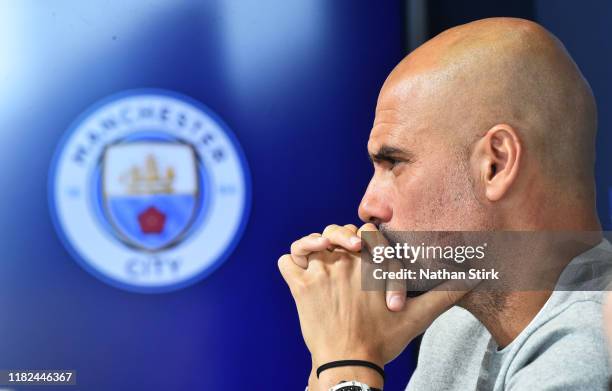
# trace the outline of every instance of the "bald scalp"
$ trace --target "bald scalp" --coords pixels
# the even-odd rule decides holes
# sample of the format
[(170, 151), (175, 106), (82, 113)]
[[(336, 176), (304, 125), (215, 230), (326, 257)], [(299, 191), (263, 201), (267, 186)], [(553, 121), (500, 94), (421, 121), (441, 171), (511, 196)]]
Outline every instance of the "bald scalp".
[(594, 183), (593, 174), (597, 120), (596, 107), (591, 88), (559, 40), (536, 23), (515, 18), (490, 18), (455, 27), (438, 35), (411, 53), (395, 68), (386, 81), (379, 97), (377, 111), (394, 110), (405, 124), (427, 124), (427, 131), (447, 139), (460, 148), (467, 148), (496, 124), (509, 124), (516, 130), (524, 146), (526, 164), (539, 166), (544, 177), (557, 187), (579, 184), (571, 187), (578, 197), (585, 199), (594, 198)]

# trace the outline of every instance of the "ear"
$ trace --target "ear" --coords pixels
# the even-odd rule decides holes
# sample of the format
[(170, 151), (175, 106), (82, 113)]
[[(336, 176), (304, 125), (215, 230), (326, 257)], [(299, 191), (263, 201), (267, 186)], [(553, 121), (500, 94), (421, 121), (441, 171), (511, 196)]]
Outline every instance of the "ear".
[(518, 175), (519, 169), (519, 165), (522, 153), (522, 144), (514, 128), (506, 124), (498, 124), (489, 129), (483, 137), (477, 142), (474, 156), (476, 157), (481, 179), (485, 190), (485, 196), (488, 200), (493, 202), (502, 199), (508, 192)]

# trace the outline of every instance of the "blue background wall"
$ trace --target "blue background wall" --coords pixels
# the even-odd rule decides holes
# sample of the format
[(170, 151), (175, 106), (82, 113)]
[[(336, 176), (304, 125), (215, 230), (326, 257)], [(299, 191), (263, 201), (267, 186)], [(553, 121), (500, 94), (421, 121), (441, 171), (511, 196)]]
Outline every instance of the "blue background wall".
[[(0, 265), (0, 368), (75, 368), (82, 389), (227, 389), (241, 389), (246, 382), (250, 389), (302, 389), (309, 369), (309, 358), (303, 345), (293, 302), (276, 268), (276, 260), (295, 238), (320, 229), (329, 222), (356, 223), (356, 208), (371, 172), (364, 150), (378, 91), (387, 73), (403, 56), (402, 1), (253, 0), (139, 1), (7, 1), (0, 3), (0, 228), (3, 256)], [(76, 116), (95, 101), (123, 89), (157, 86), (190, 95), (215, 110), (233, 129), (245, 151), (253, 179), (253, 203), (249, 225), (236, 251), (220, 269), (198, 284), (176, 292), (157, 295), (136, 294), (115, 289), (90, 276), (73, 261), (61, 245), (50, 223), (46, 185), (50, 160), (58, 140)], [(509, 2), (432, 0), (429, 4), (430, 33), (480, 17), (510, 15), (537, 19), (562, 39), (593, 86), (601, 110), (597, 171), (600, 216), (606, 227), (610, 227), (608, 196), (610, 160), (607, 151), (609, 144), (612, 54), (608, 22), (612, 17), (611, 3), (549, 0)], [(388, 390), (399, 390), (409, 377), (414, 351), (410, 349), (390, 366)]]
[[(369, 2), (310, 0), (129, 1), (17, 1), (0, 3), (0, 161), (1, 173), (0, 235), (3, 252), (0, 270), (0, 368), (76, 368), (81, 389), (119, 390), (304, 389), (311, 362), (303, 343), (293, 302), (275, 263), (293, 240), (333, 222), (357, 223), (356, 209), (370, 173), (365, 147), (378, 90), (388, 72), (402, 57), (401, 2), (390, 1), (375, 5)], [(80, 112), (99, 99), (123, 89), (155, 87), (173, 90), (192, 96), (216, 111), (233, 129), (245, 151), (253, 179), (253, 202), (249, 224), (236, 251), (218, 271), (194, 286), (169, 294), (147, 295), (124, 292), (96, 280), (74, 262), (59, 242), (49, 219), (46, 184), (50, 160), (61, 135)], [(410, 368), (410, 353), (396, 364), (405, 378)]]

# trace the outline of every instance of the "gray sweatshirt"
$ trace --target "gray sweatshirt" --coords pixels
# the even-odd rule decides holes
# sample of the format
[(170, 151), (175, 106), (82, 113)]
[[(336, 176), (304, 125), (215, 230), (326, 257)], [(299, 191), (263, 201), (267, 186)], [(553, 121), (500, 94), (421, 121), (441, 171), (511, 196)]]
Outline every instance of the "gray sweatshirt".
[(442, 315), (432, 324), (423, 337), (417, 367), (407, 387), (407, 391), (482, 390), (550, 391), (555, 390), (607, 390), (610, 371), (606, 341), (604, 335), (601, 308), (606, 284), (612, 271), (612, 245), (605, 239), (597, 246), (573, 259), (560, 278), (567, 284), (574, 280), (584, 282), (589, 275), (591, 283), (596, 280), (596, 285), (589, 285), (588, 289), (597, 289), (597, 283), (602, 287), (598, 290), (582, 291), (555, 291), (537, 315), (512, 343), (500, 350), (486, 328), (467, 311), (456, 306)]

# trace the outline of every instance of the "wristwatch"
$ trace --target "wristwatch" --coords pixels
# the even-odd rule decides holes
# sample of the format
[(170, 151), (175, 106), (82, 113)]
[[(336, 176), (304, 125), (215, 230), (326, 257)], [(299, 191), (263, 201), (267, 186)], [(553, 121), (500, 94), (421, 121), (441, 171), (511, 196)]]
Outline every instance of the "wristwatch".
[(366, 384), (355, 381), (344, 381), (332, 387), (328, 391), (382, 391), (381, 389), (375, 388), (370, 387)]

